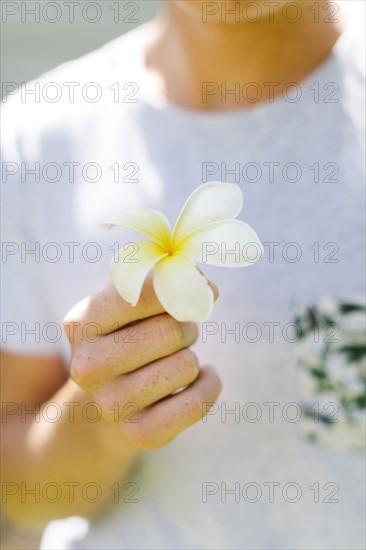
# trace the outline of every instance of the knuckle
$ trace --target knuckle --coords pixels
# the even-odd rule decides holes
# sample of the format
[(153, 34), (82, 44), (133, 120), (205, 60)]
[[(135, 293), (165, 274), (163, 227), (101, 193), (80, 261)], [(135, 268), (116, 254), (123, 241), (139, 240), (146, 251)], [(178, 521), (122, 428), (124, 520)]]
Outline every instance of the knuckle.
[(98, 368), (97, 358), (97, 354), (93, 353), (84, 346), (79, 346), (77, 350), (73, 354), (70, 365), (70, 376), (74, 382), (76, 382), (79, 386), (87, 388), (91, 386), (96, 377), (96, 372)]
[(80, 338), (79, 334), (80, 330), (79, 331), (80, 322), (68, 315), (63, 320), (63, 326), (64, 332), (66, 335), (72, 347), (74, 347), (75, 344)]
[(85, 378), (85, 366), (80, 353), (76, 352), (73, 356), (71, 360), (70, 367), (70, 376), (73, 381), (77, 384), (81, 386), (83, 385), (83, 381)]
[(81, 332), (82, 326), (88, 318), (89, 304), (89, 299), (85, 298), (72, 307), (65, 316), (63, 320), (63, 326), (66, 333), (71, 344), (78, 342), (81, 337)]

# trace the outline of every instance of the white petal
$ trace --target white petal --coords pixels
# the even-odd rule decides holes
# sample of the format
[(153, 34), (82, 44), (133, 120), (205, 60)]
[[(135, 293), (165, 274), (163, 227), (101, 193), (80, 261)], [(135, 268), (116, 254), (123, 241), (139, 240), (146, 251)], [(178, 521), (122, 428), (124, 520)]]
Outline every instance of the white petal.
[(147, 241), (145, 242), (129, 243), (119, 250), (117, 257), (112, 259), (111, 268), (111, 272), (112, 280), (117, 290), (123, 299), (135, 306), (139, 299), (144, 281), (149, 271), (166, 253), (160, 246), (152, 242)]
[(172, 231), (169, 222), (164, 215), (157, 211), (144, 209), (146, 210), (134, 210), (123, 213), (114, 220), (102, 224), (102, 227), (108, 229), (116, 225), (122, 226), (137, 232), (146, 236), (150, 239), (164, 247), (164, 248), (169, 246)]
[(181, 242), (179, 249), (180, 253), (184, 254), (189, 257), (194, 261), (215, 265), (230, 267), (241, 267), (251, 265), (260, 259), (263, 255), (263, 248), (257, 235), (253, 229), (247, 224), (239, 220), (229, 220), (212, 224), (194, 233)]
[(182, 209), (175, 226), (173, 234), (174, 243), (178, 243), (183, 238), (193, 232), (211, 223), (228, 219), (232, 219), (236, 217), (242, 209), (243, 203), (243, 196), (239, 185), (219, 182), (209, 182), (200, 186), (190, 195)]
[(167, 256), (160, 261), (156, 266), (154, 272), (154, 289), (161, 304), (169, 314), (179, 321), (185, 321), (202, 322), (208, 318), (212, 310), (214, 299), (213, 291), (209, 285), (207, 280), (190, 260), (179, 254), (171, 256)]

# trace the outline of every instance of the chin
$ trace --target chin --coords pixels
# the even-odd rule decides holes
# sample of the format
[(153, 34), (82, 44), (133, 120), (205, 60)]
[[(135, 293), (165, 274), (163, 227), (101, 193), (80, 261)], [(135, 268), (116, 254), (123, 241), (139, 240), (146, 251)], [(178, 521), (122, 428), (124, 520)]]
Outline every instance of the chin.
[[(247, 21), (254, 22), (267, 17), (269, 12), (268, 3), (266, 0), (167, 0), (168, 5), (174, 5), (187, 14), (205, 23), (226, 24), (238, 23)], [(280, 9), (290, 0), (276, 0), (271, 7), (272, 13)]]

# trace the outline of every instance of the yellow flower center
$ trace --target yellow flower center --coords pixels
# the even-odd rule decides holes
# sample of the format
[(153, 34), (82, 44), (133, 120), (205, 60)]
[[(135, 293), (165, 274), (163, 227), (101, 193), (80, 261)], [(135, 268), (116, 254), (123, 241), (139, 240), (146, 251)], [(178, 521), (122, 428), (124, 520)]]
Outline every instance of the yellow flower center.
[(175, 252), (176, 251), (174, 246), (172, 240), (170, 240), (169, 243), (166, 248), (166, 252), (168, 253), (168, 256), (173, 256)]

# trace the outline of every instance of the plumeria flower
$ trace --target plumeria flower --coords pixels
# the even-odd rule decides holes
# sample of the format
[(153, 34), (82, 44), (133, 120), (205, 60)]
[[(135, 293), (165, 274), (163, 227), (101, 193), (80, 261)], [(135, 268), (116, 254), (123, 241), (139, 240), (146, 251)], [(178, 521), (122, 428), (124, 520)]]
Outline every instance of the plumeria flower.
[(158, 211), (150, 210), (136, 210), (123, 213), (117, 220), (105, 225), (109, 227), (119, 225), (144, 235), (148, 240), (136, 243), (137, 252), (131, 255), (131, 246), (122, 247), (111, 263), (111, 273), (113, 282), (121, 297), (134, 307), (138, 302), (144, 282), (150, 270), (154, 268), (153, 279), (153, 286), (160, 303), (169, 314), (179, 321), (187, 321), (202, 322), (208, 318), (213, 308), (214, 295), (207, 279), (197, 267), (196, 262), (226, 267), (242, 267), (251, 265), (262, 257), (263, 249), (258, 237), (252, 228), (244, 222), (235, 219), (242, 209), (243, 197), (239, 185), (219, 182), (209, 182), (200, 186), (189, 196), (180, 213), (173, 230), (165, 216)]

